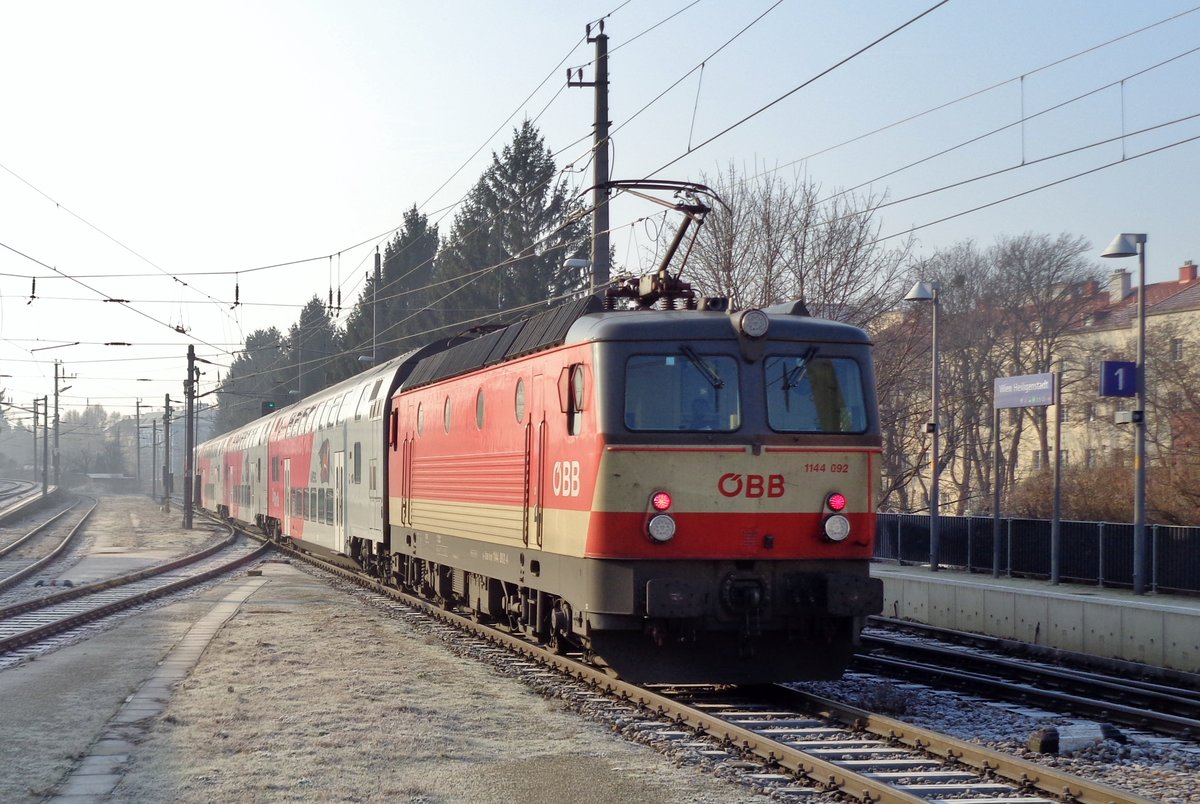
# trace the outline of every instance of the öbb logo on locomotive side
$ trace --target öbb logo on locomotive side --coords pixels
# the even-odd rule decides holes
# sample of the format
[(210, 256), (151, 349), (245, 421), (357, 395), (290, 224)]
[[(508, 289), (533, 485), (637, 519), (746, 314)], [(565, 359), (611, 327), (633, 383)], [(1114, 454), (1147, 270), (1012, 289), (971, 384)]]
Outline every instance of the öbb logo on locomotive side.
[(721, 476), (718, 482), (718, 490), (723, 496), (730, 497), (744, 496), (748, 498), (776, 498), (781, 497), (785, 494), (784, 477), (780, 474), (774, 474), (765, 476), (753, 474), (743, 475), (735, 473), (728, 473)]
[(553, 492), (555, 496), (574, 497), (579, 496), (580, 490), (580, 463), (576, 461), (559, 461), (554, 463), (552, 479)]

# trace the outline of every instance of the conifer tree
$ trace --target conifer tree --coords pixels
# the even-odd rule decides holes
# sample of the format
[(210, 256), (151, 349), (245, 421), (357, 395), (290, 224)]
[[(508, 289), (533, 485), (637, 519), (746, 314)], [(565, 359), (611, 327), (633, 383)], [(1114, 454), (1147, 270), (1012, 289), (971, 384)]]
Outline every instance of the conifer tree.
[(585, 256), (588, 249), (588, 229), (585, 219), (570, 216), (577, 206), (567, 195), (566, 181), (558, 181), (553, 157), (535, 126), (527, 120), (514, 133), (513, 140), (492, 161), (471, 192), (442, 246), (434, 279), (445, 282), (438, 305), (447, 330), (458, 324), (465, 327), (488, 318), (513, 318), (504, 314), (583, 291), (586, 277), (568, 274), (561, 267), (566, 259)]

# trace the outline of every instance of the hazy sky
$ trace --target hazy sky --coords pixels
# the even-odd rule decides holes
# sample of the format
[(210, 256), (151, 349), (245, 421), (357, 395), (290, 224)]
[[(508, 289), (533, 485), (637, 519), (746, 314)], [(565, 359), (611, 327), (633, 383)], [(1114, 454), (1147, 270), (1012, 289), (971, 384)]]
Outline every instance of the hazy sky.
[[(1120, 231), (1147, 232), (1149, 281), (1172, 279), (1185, 259), (1200, 258), (1196, 197), (1200, 118), (1134, 133), (1200, 113), (1200, 12), (1191, 0), (1142, 2), (1087, 0), (954, 0), (724, 135), (696, 147), (933, 5), (936, 0), (873, 0), (521, 2), (76, 2), (0, 0), (0, 374), (0, 384), (21, 404), (51, 391), (55, 358), (73, 375), (63, 406), (93, 403), (132, 414), (135, 398), (160, 409), (165, 392), (181, 400), (187, 343), (209, 361), (201, 390), (209, 390), (247, 334), (272, 324), (286, 331), (308, 299), (340, 287), (347, 311), (357, 297), (375, 245), (386, 241), (414, 203), (449, 232), (456, 204), (523, 117), (535, 118), (560, 166), (588, 164), (593, 101), (591, 90), (564, 88), (566, 67), (587, 65), (594, 49), (583, 41), (586, 22), (609, 13), (614, 178), (700, 179), (730, 164), (749, 174), (768, 168), (817, 181), (828, 190), (864, 186), (896, 203), (881, 210), (882, 236), (916, 230), (918, 255), (969, 237), (986, 246), (1000, 235), (1040, 232), (1081, 234), (1099, 251)], [(614, 209), (612, 242), (621, 266), (639, 270), (653, 229), (637, 219), (658, 209), (624, 202)], [(974, 93), (974, 97), (850, 143), (852, 139)], [(908, 201), (909, 197), (1002, 170), (1002, 174)], [(968, 214), (962, 212), (1059, 181), (1056, 185)], [(591, 173), (565, 172), (573, 187), (588, 187)], [(257, 271), (253, 268), (312, 257), (315, 262)], [(1087, 93), (1091, 95), (1019, 124), (1025, 118)], [(1136, 261), (1096, 261), (1105, 271)], [(937, 159), (928, 156), (982, 138)]]

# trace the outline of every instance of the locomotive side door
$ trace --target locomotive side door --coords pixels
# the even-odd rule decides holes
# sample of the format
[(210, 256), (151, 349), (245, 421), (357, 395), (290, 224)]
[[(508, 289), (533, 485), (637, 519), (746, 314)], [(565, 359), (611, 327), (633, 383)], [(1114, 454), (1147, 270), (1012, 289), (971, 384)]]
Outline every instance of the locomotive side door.
[(531, 390), (531, 413), (532, 417), (531, 438), (532, 454), (530, 464), (531, 470), (530, 485), (531, 491), (530, 518), (532, 522), (532, 539), (538, 548), (542, 547), (545, 498), (545, 469), (547, 437), (548, 437), (545, 406), (545, 393), (544, 376), (539, 372), (532, 377)]
[(339, 552), (345, 552), (346, 545), (345, 536), (344, 500), (343, 500), (345, 477), (345, 451), (335, 451), (333, 457), (334, 484), (333, 489), (334, 515), (334, 549)]
[(521, 535), (523, 544), (527, 546), (532, 542), (540, 548), (542, 541), (542, 515), (544, 503), (544, 473), (546, 429), (544, 401), (543, 375), (539, 373), (533, 376), (527, 386), (523, 379), (518, 381), (518, 411), (523, 407), (527, 410), (524, 416), (524, 482)]
[(293, 501), (291, 483), (291, 458), (283, 458), (283, 478), (284, 482), (283, 501), (283, 533), (286, 537), (291, 534), (291, 518)]
[(406, 434), (401, 445), (400, 480), (400, 525), (412, 526), (413, 522), (412, 509), (412, 473), (413, 457), (415, 446), (415, 439), (410, 434)]

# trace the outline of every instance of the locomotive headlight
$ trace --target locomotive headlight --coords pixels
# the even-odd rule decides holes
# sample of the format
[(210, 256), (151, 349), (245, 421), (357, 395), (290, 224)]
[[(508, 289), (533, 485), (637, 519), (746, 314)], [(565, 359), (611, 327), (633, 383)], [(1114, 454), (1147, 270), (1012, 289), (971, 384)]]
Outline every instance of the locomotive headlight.
[(752, 339), (762, 338), (767, 332), (769, 327), (769, 316), (761, 310), (751, 309), (741, 313), (738, 323), (738, 328), (743, 334)]
[(835, 514), (827, 518), (824, 523), (824, 532), (827, 539), (833, 542), (840, 542), (844, 540), (849, 536), (851, 528), (850, 522), (846, 516), (839, 514)]
[(657, 543), (664, 543), (672, 539), (676, 532), (676, 524), (674, 520), (670, 515), (664, 514), (658, 514), (650, 519), (648, 525), (648, 533), (651, 539)]

